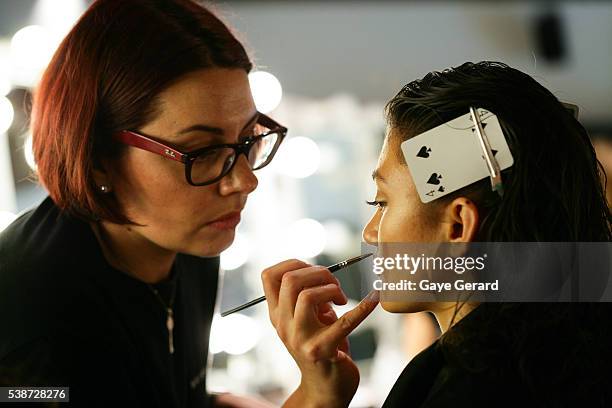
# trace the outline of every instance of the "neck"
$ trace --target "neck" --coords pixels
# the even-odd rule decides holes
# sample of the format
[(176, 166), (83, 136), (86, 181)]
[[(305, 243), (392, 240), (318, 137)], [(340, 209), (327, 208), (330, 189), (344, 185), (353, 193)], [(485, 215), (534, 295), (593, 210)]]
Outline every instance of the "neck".
[(472, 302), (465, 302), (461, 303), (453, 302), (444, 302), (439, 305), (438, 309), (433, 311), (440, 326), (442, 333), (444, 333), (475, 309), (478, 303)]
[(157, 283), (168, 279), (176, 256), (176, 252), (168, 250), (157, 245), (136, 232), (128, 225), (122, 225), (101, 221), (96, 223), (90, 223), (106, 259), (111, 266), (137, 279), (147, 283)]

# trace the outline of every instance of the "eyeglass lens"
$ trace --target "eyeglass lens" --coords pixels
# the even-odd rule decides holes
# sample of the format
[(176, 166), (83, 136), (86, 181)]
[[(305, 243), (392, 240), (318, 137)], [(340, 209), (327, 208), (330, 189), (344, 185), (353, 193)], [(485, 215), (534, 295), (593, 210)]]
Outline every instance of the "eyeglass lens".
[[(236, 153), (234, 149), (230, 147), (221, 147), (204, 152), (193, 161), (191, 168), (191, 179), (194, 184), (206, 183), (226, 173), (233, 164), (236, 159)], [(256, 170), (261, 168), (268, 164), (275, 147), (279, 139), (278, 133), (271, 133), (263, 137), (258, 139), (250, 148), (248, 155), (248, 161), (252, 169)]]

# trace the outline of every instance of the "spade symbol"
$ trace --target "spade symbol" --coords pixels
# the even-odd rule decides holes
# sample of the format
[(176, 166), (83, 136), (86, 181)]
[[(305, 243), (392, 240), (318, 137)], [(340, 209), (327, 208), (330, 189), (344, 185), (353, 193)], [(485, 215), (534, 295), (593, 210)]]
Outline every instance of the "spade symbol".
[[(491, 149), (493, 154), (494, 157), (498, 151), (499, 150)], [(484, 156), (480, 156), (484, 159), (483, 160), (485, 159)]]
[(440, 180), (442, 177), (443, 176), (436, 174), (438, 173), (432, 173), (427, 182), (428, 184), (432, 184), (436, 185), (440, 184)]
[(439, 192), (444, 192), (445, 190), (444, 186), (440, 186), (438, 189)]
[[(482, 122), (481, 124), (483, 131), (486, 128), (487, 124), (487, 123)], [(472, 132), (475, 132), (476, 130), (476, 128), (474, 127), (472, 127)]]
[(417, 152), (417, 157), (427, 158), (431, 155), (428, 154), (431, 152), (431, 148), (425, 147), (427, 146), (422, 146), (418, 153)]

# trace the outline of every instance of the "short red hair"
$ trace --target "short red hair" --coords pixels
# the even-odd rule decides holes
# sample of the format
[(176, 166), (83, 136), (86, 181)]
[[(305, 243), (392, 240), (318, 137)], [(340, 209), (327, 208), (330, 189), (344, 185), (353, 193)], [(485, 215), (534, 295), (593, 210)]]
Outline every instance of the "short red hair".
[(96, 185), (93, 176), (93, 170), (102, 158), (114, 158), (121, 149), (111, 138), (112, 134), (121, 130), (138, 128), (152, 120), (157, 113), (156, 97), (175, 80), (192, 71), (213, 67), (240, 68), (250, 72), (252, 64), (243, 46), (221, 20), (209, 10), (191, 0), (96, 0), (82, 16), (59, 46), (35, 91), (31, 122), (34, 152), (39, 180), (59, 207), (87, 220), (104, 219), (117, 223), (129, 223), (113, 194), (102, 194)]

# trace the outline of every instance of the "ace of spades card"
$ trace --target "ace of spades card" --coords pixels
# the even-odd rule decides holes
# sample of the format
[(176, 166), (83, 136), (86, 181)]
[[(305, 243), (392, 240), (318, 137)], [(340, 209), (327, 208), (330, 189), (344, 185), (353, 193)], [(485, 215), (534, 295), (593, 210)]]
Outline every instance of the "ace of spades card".
[[(423, 203), (427, 203), (482, 179), (490, 176), (479, 140), (472, 120), (469, 113), (467, 113), (407, 140), (400, 145), (409, 168), (419, 196)], [(486, 110), (478, 108), (477, 111), (485, 134), (488, 139), (495, 158), (498, 162), (501, 170), (511, 167), (513, 163), (513, 158), (496, 115)]]

